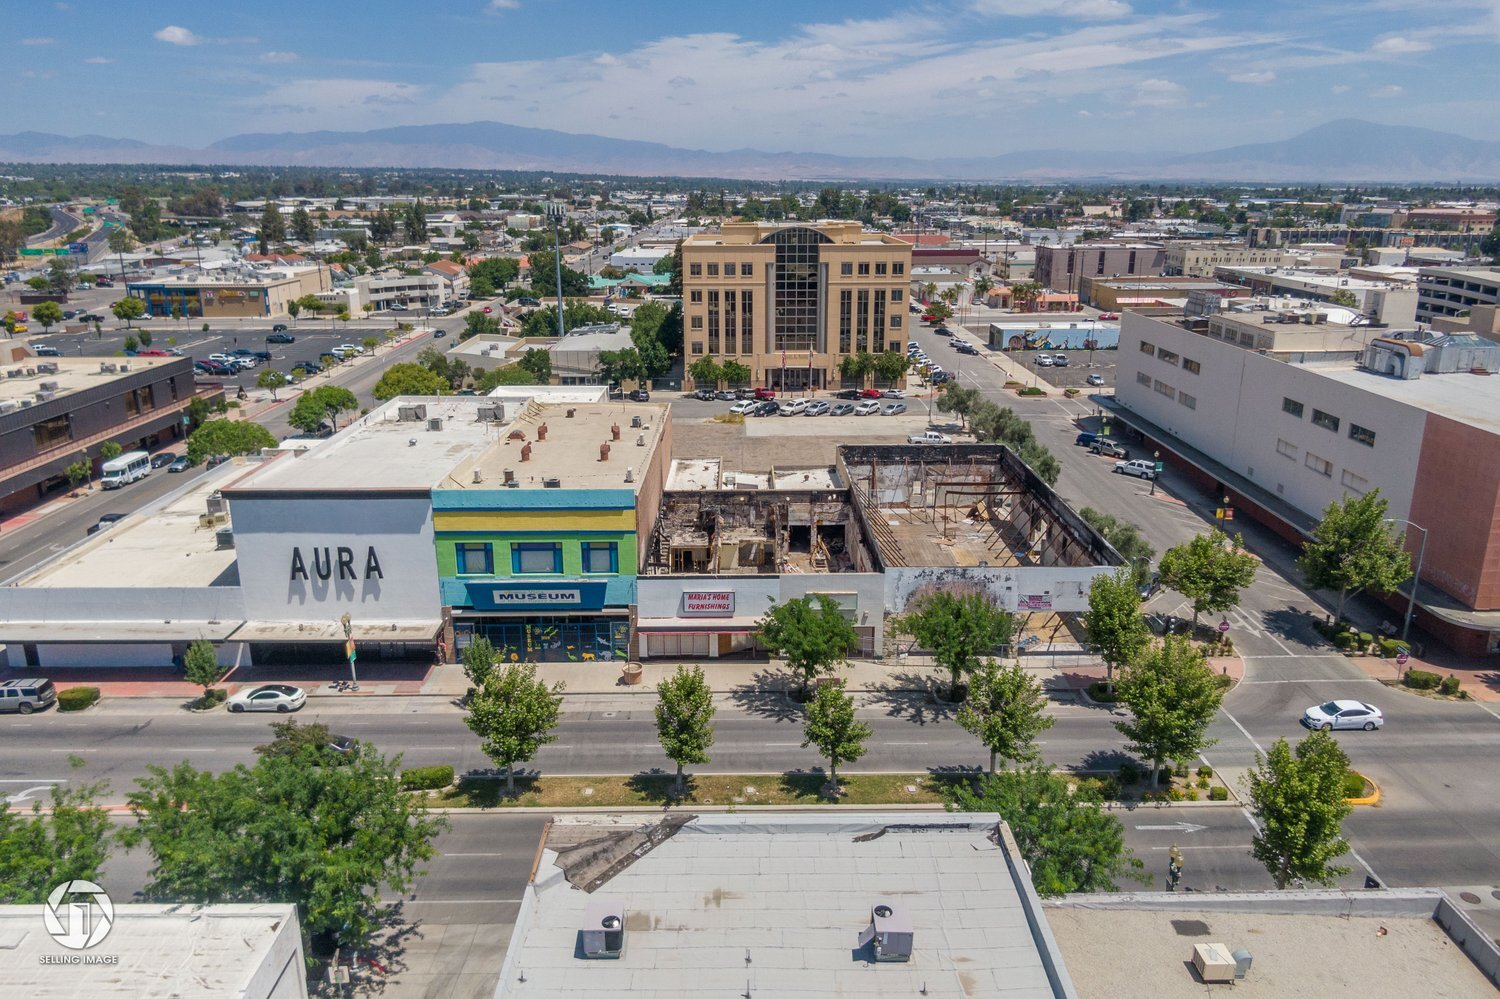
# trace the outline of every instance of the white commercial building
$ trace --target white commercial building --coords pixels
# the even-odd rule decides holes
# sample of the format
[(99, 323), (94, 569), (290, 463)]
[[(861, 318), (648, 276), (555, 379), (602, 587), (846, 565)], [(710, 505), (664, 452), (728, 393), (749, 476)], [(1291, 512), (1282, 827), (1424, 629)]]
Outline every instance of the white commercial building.
[(609, 259), (609, 265), (627, 272), (652, 273), (655, 266), (662, 260), (672, 256), (674, 249), (670, 247), (629, 247), (612, 254)]

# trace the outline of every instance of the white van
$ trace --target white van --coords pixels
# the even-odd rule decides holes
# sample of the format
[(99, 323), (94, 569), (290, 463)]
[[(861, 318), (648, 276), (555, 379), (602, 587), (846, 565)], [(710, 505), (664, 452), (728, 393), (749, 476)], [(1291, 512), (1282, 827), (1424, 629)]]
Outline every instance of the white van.
[(143, 451), (131, 451), (104, 463), (101, 469), (101, 484), (103, 489), (114, 489), (146, 477), (150, 471), (150, 455)]

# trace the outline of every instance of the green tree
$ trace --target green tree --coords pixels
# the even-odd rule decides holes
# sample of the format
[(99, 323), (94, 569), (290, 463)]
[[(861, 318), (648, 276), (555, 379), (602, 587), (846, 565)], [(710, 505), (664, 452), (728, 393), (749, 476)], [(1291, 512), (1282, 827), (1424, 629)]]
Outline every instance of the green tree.
[(68, 260), (64, 258), (55, 257), (49, 262), (46, 277), (48, 290), (58, 294), (65, 295), (77, 284), (78, 276)]
[(450, 390), (447, 380), (417, 363), (399, 363), (388, 368), (371, 391), (374, 398), (383, 402), (400, 395), (417, 396), (435, 396), (448, 394)]
[(227, 668), (219, 663), (217, 652), (212, 643), (201, 639), (191, 643), (184, 656), (184, 676), (187, 681), (203, 688), (205, 699), (210, 688), (221, 680), (227, 672)]
[(505, 768), (507, 793), (514, 793), (514, 768), (516, 763), (531, 760), (541, 747), (556, 740), (553, 730), (559, 719), (563, 686), (560, 682), (549, 688), (545, 682), (537, 679), (535, 665), (530, 663), (510, 664), (490, 676), (469, 701), (465, 723), (481, 740), (481, 750), (496, 764)]
[(752, 376), (752, 371), (748, 366), (736, 360), (731, 359), (724, 362), (721, 366), (721, 377), (724, 383), (731, 386), (740, 386), (748, 384)]
[(988, 775), (980, 779), (977, 790), (966, 783), (956, 783), (948, 793), (949, 808), (973, 812), (994, 812), (1003, 816), (1030, 871), (1034, 888), (1042, 897), (1058, 897), (1077, 892), (1117, 891), (1116, 878), (1144, 879), (1140, 872), (1143, 866), (1124, 845), (1124, 828), (1106, 809), (1099, 790), (1091, 785), (1073, 782), (1040, 765)]
[(1352, 309), (1359, 308), (1359, 300), (1353, 293), (1346, 289), (1340, 288), (1333, 293), (1330, 299), (1330, 303), (1334, 305)]
[(123, 453), (123, 447), (118, 443), (113, 441), (109, 441), (102, 444), (100, 448), (100, 455), (102, 460), (107, 461), (117, 458)]
[(266, 254), (273, 244), (284, 242), (286, 238), (286, 232), (285, 221), (275, 201), (268, 201), (263, 210), (258, 233), (260, 253)]
[(920, 648), (930, 651), (936, 664), (950, 672), (950, 695), (955, 701), (962, 698), (962, 686), (983, 661), (997, 649), (1010, 643), (1015, 632), (1015, 619), (1011, 614), (997, 607), (986, 594), (978, 593), (956, 594), (944, 590), (922, 597), (911, 610), (892, 621), (891, 626), (897, 633), (912, 636)]
[(762, 646), (785, 659), (788, 667), (801, 679), (800, 694), (805, 700), (811, 681), (817, 676), (832, 674), (837, 667), (845, 663), (849, 654), (858, 645), (858, 636), (837, 603), (826, 595), (816, 594), (788, 600), (773, 605), (758, 622), (756, 636)]
[(185, 761), (170, 770), (154, 766), (127, 800), (137, 823), (121, 836), (130, 846), (145, 845), (154, 862), (144, 894), (148, 900), (203, 904), (264, 901), (292, 902), (298, 906), (301, 925), (320, 953), (337, 946), (361, 946), (390, 915), (382, 893), (397, 897), (409, 892), (422, 864), (435, 855), (434, 839), (448, 824), (428, 814), (421, 800), (400, 790), (398, 760), (390, 760), (362, 743), (343, 766), (319, 766), (320, 758), (311, 747), (295, 756), (263, 755), (251, 766), (239, 765), (221, 774), (197, 770)]
[(466, 315), (464, 328), (460, 333), (460, 341), (480, 335), (496, 335), (500, 333), (501, 327), (498, 319), (479, 311), (472, 311)]
[(842, 378), (845, 382), (853, 382), (861, 386), (867, 385), (869, 377), (875, 370), (875, 358), (866, 351), (859, 351), (853, 354), (845, 355), (839, 362), (839, 371)]
[(119, 300), (111, 305), (111, 311), (116, 318), (125, 322), (129, 328), (133, 320), (138, 319), (145, 315), (146, 309), (145, 302), (141, 299), (132, 296), (128, 296)]
[(144, 347), (148, 348), (152, 345), (153, 335), (149, 330), (143, 329), (137, 335), (140, 344)]
[(1500, 263), (1500, 223), (1497, 223), (1488, 234), (1479, 242), (1479, 248), (1481, 253), (1491, 258), (1493, 262)]
[(32, 318), (43, 327), (45, 331), (50, 331), (50, 327), (62, 321), (62, 309), (56, 302), (48, 301), (43, 301), (34, 306), (32, 310)]
[(1125, 667), (1116, 688), (1117, 700), (1131, 712), (1131, 718), (1114, 725), (1129, 740), (1128, 748), (1152, 762), (1152, 786), (1156, 787), (1162, 762), (1187, 760), (1215, 742), (1206, 733), (1219, 708), (1223, 693), (1213, 672), (1206, 666), (1202, 654), (1183, 637), (1170, 636)]
[(844, 692), (841, 684), (831, 682), (819, 685), (807, 705), (803, 747), (814, 746), (829, 765), (829, 779), (825, 788), (834, 801), (839, 797), (837, 769), (840, 764), (855, 762), (867, 753), (865, 742), (873, 732), (870, 726), (856, 720), (853, 698)]
[(882, 381), (893, 384), (901, 379), (910, 367), (911, 363), (909, 357), (898, 351), (888, 350), (875, 355), (872, 366), (876, 378)]
[(1115, 670), (1135, 662), (1146, 650), (1152, 637), (1141, 612), (1141, 602), (1134, 577), (1129, 570), (1123, 568), (1113, 574), (1096, 576), (1090, 586), (1088, 611), (1083, 620), (1089, 643), (1095, 653), (1105, 662), (1107, 670), (1106, 682), (1112, 691)]
[(491, 642), (483, 636), (476, 636), (464, 650), (460, 658), (464, 672), (470, 683), (476, 691), (484, 686), (493, 674), (498, 655)]
[(502, 366), (487, 372), (482, 369), (475, 368), (474, 392), (481, 395), (487, 394), (497, 387), (503, 385), (536, 385), (534, 375), (517, 364), (511, 364)]
[[(607, 324), (615, 322), (617, 318), (605, 308), (582, 301), (568, 301), (565, 306), (563, 314), (565, 332), (584, 325)], [(555, 337), (557, 333), (557, 313), (555, 307), (548, 306), (530, 311), (522, 319), (519, 335), (523, 337)]]
[(996, 773), (997, 760), (1024, 762), (1036, 758), (1035, 738), (1042, 732), (1052, 727), (1055, 719), (1045, 714), (1047, 697), (1040, 683), (1027, 674), (1017, 662), (1003, 667), (991, 659), (972, 675), (970, 693), (957, 715), (957, 722), (990, 751), (990, 774)]
[(123, 283), (125, 275), (125, 270), (123, 262), (123, 253), (132, 251), (135, 246), (135, 240), (130, 231), (122, 226), (113, 230), (107, 238), (107, 244), (110, 251), (117, 253), (117, 261), (119, 268), (119, 278)]
[(615, 351), (600, 351), (596, 357), (596, 374), (608, 384), (615, 384), (631, 381), (637, 382), (644, 381), (647, 376), (647, 368), (638, 350), (633, 347)]
[(944, 384), (937, 401), (937, 408), (944, 413), (952, 412), (960, 416), (962, 426), (967, 427), (969, 416), (980, 403), (984, 402), (982, 394), (977, 388), (969, 388), (961, 386), (954, 380)]
[(301, 724), (295, 717), (271, 723), (273, 737), (271, 742), (254, 747), (254, 752), (259, 756), (297, 757), (306, 754), (319, 763), (345, 762), (331, 745), (334, 737), (326, 725), (316, 722)]
[(29, 813), (8, 807), (0, 810), (0, 903), (11, 905), (44, 905), (53, 887), (63, 882), (77, 879), (101, 882), (102, 868), (116, 833), (107, 810), (94, 804), (105, 785), (76, 783), (69, 786), (53, 785), (46, 806), (39, 800), (33, 802)]
[(17, 314), (14, 310), (7, 310), (2, 318), (0, 316), (0, 324), (5, 330), (7, 336), (14, 336), (16, 327), (19, 323), (19, 318)]
[(190, 461), (196, 464), (211, 456), (229, 456), (255, 453), (264, 448), (275, 447), (277, 442), (274, 436), (264, 427), (256, 423), (218, 419), (205, 422), (190, 434), (187, 441), (186, 453)]
[(1126, 560), (1138, 590), (1149, 585), (1151, 574), (1150, 560), (1155, 557), (1155, 550), (1141, 535), (1137, 526), (1100, 512), (1090, 507), (1084, 507), (1079, 510), (1080, 517), (1113, 547)]
[(700, 765), (710, 762), (708, 751), (714, 742), (713, 719), (715, 712), (711, 691), (700, 666), (679, 666), (673, 676), (662, 680), (658, 685), (658, 699), (655, 709), (658, 739), (666, 756), (676, 764), (675, 790), (680, 796), (684, 789), (684, 767), (689, 764)]
[(295, 321), (298, 317), (302, 308), (299, 300), (293, 300), (287, 303), (287, 311), (289, 316)]
[(291, 215), (290, 226), (293, 238), (304, 243), (312, 243), (315, 239), (315, 230), (312, 218), (305, 209), (299, 206)]
[(1341, 822), (1353, 810), (1345, 796), (1345, 779), (1350, 773), (1349, 761), (1336, 740), (1328, 732), (1312, 732), (1292, 750), (1284, 738), (1278, 740), (1264, 758), (1257, 752), (1255, 768), (1247, 774), (1252, 811), (1259, 830), (1252, 840), (1252, 855), (1264, 865), (1280, 891), (1295, 881), (1312, 881), (1332, 888), (1337, 878), (1351, 871), (1331, 862), (1351, 850), (1341, 831)]
[(1162, 583), (1190, 600), (1194, 607), (1193, 626), (1195, 631), (1200, 614), (1224, 612), (1238, 604), (1240, 591), (1252, 584), (1256, 573), (1258, 561), (1244, 549), (1241, 538), (1237, 535), (1230, 537), (1217, 529), (1197, 536), (1187, 543), (1173, 547), (1163, 554), (1159, 569)]
[(81, 460), (67, 465), (64, 473), (68, 479), (70, 489), (75, 489), (91, 477), (91, 467), (89, 461)]
[(688, 372), (696, 386), (703, 388), (713, 388), (718, 386), (723, 380), (722, 366), (711, 356), (705, 355), (694, 361), (688, 368)]
[(1348, 497), (1329, 503), (1297, 563), (1309, 588), (1338, 592), (1335, 619), (1342, 620), (1347, 597), (1366, 589), (1383, 594), (1395, 591), (1411, 574), (1411, 559), (1404, 547), (1404, 534), (1392, 531), (1386, 522), (1388, 503), (1377, 488), (1361, 496)]
[(123, 342), (123, 350), (130, 354), (137, 351), (140, 345), (137, 337), (133, 335), (127, 335)]
[(258, 375), (256, 381), (257, 387), (270, 390), (273, 401), (277, 399), (277, 390), (287, 383), (287, 377), (283, 372), (269, 368), (261, 371)]
[[(531, 289), (536, 296), (555, 296), (556, 288), (555, 253), (550, 249), (540, 249), (527, 254), (530, 263)], [(589, 293), (589, 280), (586, 275), (565, 265), (561, 268), (562, 282), (562, 293), (564, 298), (586, 298)]]
[(306, 433), (317, 433), (321, 424), (327, 420), (335, 431), (338, 417), (341, 412), (353, 411), (359, 408), (359, 401), (350, 390), (337, 386), (325, 385), (301, 394), (287, 418), (292, 427)]
[(366, 351), (373, 354), (380, 342), (380, 338), (372, 335), (362, 338), (361, 344)]
[(518, 363), (521, 368), (531, 374), (538, 385), (550, 384), (552, 372), (550, 351), (538, 348), (534, 348), (526, 351), (521, 357)]

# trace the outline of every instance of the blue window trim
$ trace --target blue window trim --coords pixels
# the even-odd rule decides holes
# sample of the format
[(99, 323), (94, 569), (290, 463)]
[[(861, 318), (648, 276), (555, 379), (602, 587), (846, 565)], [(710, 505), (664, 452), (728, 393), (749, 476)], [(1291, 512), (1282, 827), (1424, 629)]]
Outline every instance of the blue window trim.
[[(618, 574), (619, 555), (617, 542), (582, 542), (581, 547), (582, 572), (587, 575)], [(590, 550), (593, 546), (607, 547), (609, 551), (610, 563), (608, 570), (592, 570), (588, 567)]]
[[(460, 542), (455, 544), (455, 567), (458, 575), (462, 576), (477, 575), (494, 575), (493, 546), (489, 543)], [(468, 559), (479, 553), (470, 554), (467, 549), (482, 549), (485, 568), (481, 571), (474, 571), (469, 568)]]
[[(563, 569), (562, 562), (562, 547), (560, 543), (552, 542), (520, 542), (511, 544), (512, 570), (513, 575), (532, 575), (561, 574)], [(553, 556), (553, 569), (545, 571), (523, 570), (521, 556), (523, 551), (550, 551)]]

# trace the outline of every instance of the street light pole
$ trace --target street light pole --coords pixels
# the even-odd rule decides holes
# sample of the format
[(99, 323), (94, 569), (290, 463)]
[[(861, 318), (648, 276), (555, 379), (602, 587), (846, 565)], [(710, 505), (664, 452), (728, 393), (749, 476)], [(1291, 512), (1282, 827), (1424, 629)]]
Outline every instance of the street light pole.
[(560, 223), (565, 211), (562, 205), (550, 201), (546, 207), (546, 213), (553, 223), (554, 233), (554, 257), (557, 303), (557, 323), (559, 340), (565, 336), (563, 310), (563, 300), (561, 276), (560, 232)]
[[(1154, 496), (1157, 478), (1159, 474), (1154, 466), (1153, 468), (1149, 495)], [(1160, 463), (1160, 451), (1158, 450), (1153, 453), (1153, 465), (1157, 467)]]
[(1401, 635), (1402, 642), (1407, 643), (1410, 625), (1414, 614), (1414, 606), (1416, 593), (1420, 583), (1420, 579), (1428, 535), (1428, 530), (1404, 518), (1385, 518), (1386, 522), (1400, 522), (1422, 532), (1422, 540), (1419, 549), (1419, 554), (1410, 592)]

